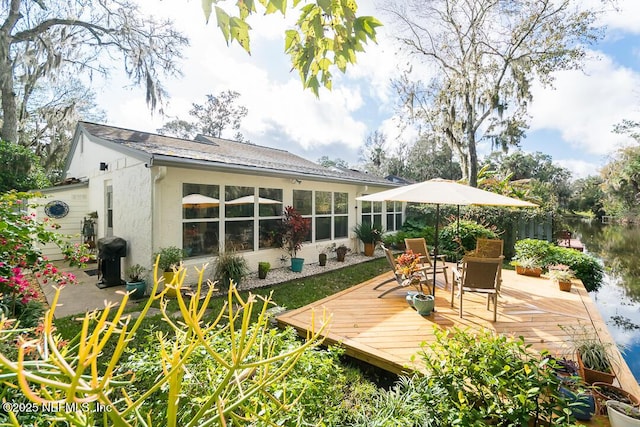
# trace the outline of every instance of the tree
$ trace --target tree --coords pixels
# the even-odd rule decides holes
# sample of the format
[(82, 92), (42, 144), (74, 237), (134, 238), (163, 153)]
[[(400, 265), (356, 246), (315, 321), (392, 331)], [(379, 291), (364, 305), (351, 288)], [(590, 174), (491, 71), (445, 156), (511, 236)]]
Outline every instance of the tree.
[(518, 150), (510, 154), (506, 154), (502, 152), (494, 152), (485, 158), (482, 164), (490, 170), (496, 171), (502, 177), (509, 177), (509, 181), (535, 180), (531, 184), (531, 196), (550, 206), (557, 204), (561, 206), (567, 206), (572, 193), (570, 182), (572, 174), (568, 169), (555, 165), (551, 156), (540, 152), (528, 153)]
[(326, 155), (321, 157), (317, 160), (317, 163), (325, 167), (332, 167), (349, 168), (349, 164), (344, 160), (340, 158), (337, 158), (331, 159)]
[(245, 141), (244, 137), (239, 130), (242, 120), (248, 113), (247, 107), (235, 105), (236, 101), (240, 96), (239, 92), (231, 91), (223, 91), (219, 95), (207, 94), (205, 104), (200, 104), (192, 103), (192, 108), (188, 113), (197, 121), (191, 122), (181, 119), (176, 119), (166, 123), (158, 132), (164, 135), (170, 135), (187, 139), (193, 139), (198, 133), (219, 138), (223, 137), (224, 130), (229, 128), (237, 132), (231, 137), (237, 141)]
[(575, 211), (590, 211), (596, 218), (601, 219), (605, 213), (603, 203), (605, 195), (602, 189), (603, 181), (601, 177), (597, 176), (588, 176), (588, 177), (576, 180), (573, 184), (573, 193), (569, 203), (569, 208)]
[(603, 190), (606, 195), (605, 204), (606, 213), (629, 217), (635, 217), (640, 216), (640, 210), (638, 207), (640, 203), (640, 145), (636, 145), (620, 149), (613, 160), (603, 167), (601, 174), (604, 181), (603, 186)]
[[(357, 3), (353, 0), (328, 1), (324, 0), (305, 0), (294, 29), (290, 29), (285, 32), (285, 52), (290, 55), (293, 69), (298, 71), (304, 88), (310, 88), (317, 96), (320, 84), (330, 90), (332, 86), (331, 68), (337, 67), (340, 71), (345, 72), (347, 65), (356, 63), (356, 52), (364, 51), (363, 44), (370, 40), (375, 42), (376, 27), (382, 25), (376, 18), (369, 16), (357, 16)], [(218, 26), (227, 42), (236, 41), (250, 54), (250, 28), (246, 20), (252, 14), (257, 13), (257, 7), (262, 6), (264, 15), (279, 12), (285, 15), (288, 7), (296, 7), (301, 0), (281, 0), (237, 1), (238, 15), (231, 15), (218, 5), (226, 2), (222, 0), (203, 0), (202, 5), (207, 21), (214, 10)]]
[(505, 148), (519, 143), (526, 127), (526, 113), (531, 97), (531, 81), (536, 78), (545, 85), (552, 84), (554, 71), (579, 68), (588, 43), (598, 39), (598, 32), (592, 25), (597, 13), (572, 0), (515, 0), (506, 2), (497, 0), (413, 0), (406, 6), (391, 6), (386, 9), (395, 19), (399, 41), (406, 53), (431, 67), (433, 77), (418, 76), (415, 80), (411, 69), (394, 83), (412, 118), (418, 120), (435, 133), (445, 135), (448, 144), (460, 159), (463, 177), (473, 186), (477, 186), (478, 157), (476, 144), (484, 138), (491, 138), (494, 143)]
[(48, 183), (43, 169), (40, 165), (38, 157), (28, 148), (17, 144), (0, 140), (0, 162), (3, 166), (0, 175), (0, 193), (8, 192), (12, 190), (23, 191), (46, 187)]
[(451, 179), (456, 180), (460, 179), (460, 164), (453, 158), (453, 154), (450, 148), (441, 138), (437, 138), (433, 135), (423, 134), (411, 148), (407, 160), (407, 173), (406, 177), (418, 181), (422, 181), (435, 178)]
[(386, 152), (387, 148), (386, 143), (386, 136), (380, 131), (376, 130), (368, 135), (365, 141), (364, 147), (360, 149), (360, 156), (365, 171), (377, 176), (383, 176), (387, 174), (382, 167), (386, 159)]
[(111, 70), (103, 54), (113, 57), (120, 55), (127, 75), (133, 82), (146, 88), (146, 100), (152, 111), (162, 105), (164, 93), (160, 76), (180, 74), (175, 61), (181, 57), (181, 48), (188, 44), (188, 40), (173, 28), (170, 21), (159, 22), (141, 15), (136, 4), (127, 0), (73, 0), (65, 2), (50, 2), (14, 0), (5, 3), (6, 14), (0, 26), (0, 90), (2, 113), (2, 127), (0, 137), (7, 141), (23, 143), (20, 139), (21, 126), (28, 120), (29, 106), (35, 91), (70, 75), (81, 73), (90, 77), (95, 73), (106, 75)]

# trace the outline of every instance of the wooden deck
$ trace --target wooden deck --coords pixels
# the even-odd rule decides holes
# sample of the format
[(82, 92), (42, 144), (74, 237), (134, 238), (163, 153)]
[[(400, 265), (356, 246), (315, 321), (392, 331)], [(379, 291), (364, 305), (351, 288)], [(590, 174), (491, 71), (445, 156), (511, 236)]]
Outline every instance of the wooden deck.
[[(428, 316), (421, 316), (405, 301), (406, 289), (400, 289), (378, 299), (380, 292), (393, 286), (394, 281), (374, 291), (374, 286), (391, 277), (391, 273), (385, 274), (309, 305), (277, 316), (278, 324), (294, 326), (303, 337), (311, 327), (313, 315), (317, 326), (323, 312), (331, 316), (328, 331), (325, 335), (325, 344), (341, 344), (348, 355), (395, 373), (406, 372), (420, 367), (419, 359), (412, 363), (412, 358), (420, 349), (422, 342), (434, 341), (433, 327), (447, 328), (458, 327), (478, 330), (485, 328), (501, 334), (523, 337), (536, 350), (546, 349), (557, 356), (568, 355), (567, 333), (558, 326), (582, 325), (595, 328), (602, 341), (613, 342), (595, 305), (580, 282), (575, 282), (571, 292), (562, 292), (547, 279), (516, 275), (514, 271), (504, 270), (501, 296), (498, 303), (498, 319), (496, 323), (491, 322), (492, 312), (486, 310), (486, 298), (473, 294), (465, 294), (463, 318), (458, 317), (457, 300), (455, 309), (450, 307), (450, 289), (436, 288), (436, 312)], [(636, 395), (640, 395), (640, 386), (618, 352), (616, 367), (618, 381), (623, 388)]]

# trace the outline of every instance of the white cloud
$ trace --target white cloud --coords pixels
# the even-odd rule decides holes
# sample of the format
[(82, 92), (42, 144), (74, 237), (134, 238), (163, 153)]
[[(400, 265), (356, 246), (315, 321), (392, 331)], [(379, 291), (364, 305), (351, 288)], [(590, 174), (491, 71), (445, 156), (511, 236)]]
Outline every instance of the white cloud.
[(576, 179), (585, 178), (591, 175), (598, 175), (601, 165), (598, 163), (589, 162), (581, 160), (571, 159), (560, 159), (553, 162), (558, 165), (571, 171), (572, 173), (572, 179)]
[(623, 119), (640, 119), (638, 108), (638, 94), (637, 90), (640, 86), (640, 74), (634, 70), (614, 64), (610, 58), (601, 54), (601, 60), (591, 60), (586, 64), (585, 71), (564, 71), (556, 74), (555, 89), (546, 88), (536, 85), (533, 91), (534, 100), (529, 111), (533, 118), (530, 131), (549, 129), (559, 131), (565, 141), (573, 147), (595, 155), (606, 155), (630, 141), (628, 137), (612, 133), (613, 126)]

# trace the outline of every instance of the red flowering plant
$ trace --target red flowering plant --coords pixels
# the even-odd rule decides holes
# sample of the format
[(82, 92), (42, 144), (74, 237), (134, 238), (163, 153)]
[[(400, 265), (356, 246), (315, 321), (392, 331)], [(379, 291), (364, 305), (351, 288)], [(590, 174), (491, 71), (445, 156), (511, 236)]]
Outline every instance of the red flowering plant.
[(282, 222), (281, 237), (281, 247), (287, 251), (292, 258), (296, 258), (297, 253), (301, 248), (304, 241), (309, 237), (309, 233), (311, 229), (311, 220), (308, 218), (303, 218), (297, 210), (291, 206), (287, 206), (284, 210)]
[[(0, 304), (5, 312), (9, 317), (16, 318), (25, 305), (38, 297), (37, 284), (33, 282), (35, 276), (40, 278), (42, 282), (63, 285), (76, 282), (75, 276), (61, 271), (47, 261), (35, 244), (53, 243), (64, 249), (66, 243), (55, 230), (60, 227), (47, 219), (38, 222), (35, 213), (27, 212), (36, 206), (25, 204), (24, 200), (41, 195), (30, 193), (9, 192), (0, 194)], [(88, 259), (82, 249), (76, 250), (68, 249), (69, 262), (82, 266)]]
[(403, 276), (408, 277), (417, 271), (417, 265), (419, 261), (421, 255), (418, 253), (414, 253), (410, 248), (396, 258), (396, 265)]

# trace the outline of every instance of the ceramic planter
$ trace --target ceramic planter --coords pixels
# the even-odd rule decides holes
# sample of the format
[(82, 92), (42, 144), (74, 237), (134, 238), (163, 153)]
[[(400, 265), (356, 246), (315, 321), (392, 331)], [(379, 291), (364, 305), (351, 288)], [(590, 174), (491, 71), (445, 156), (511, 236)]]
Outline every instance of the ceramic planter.
[[(167, 271), (163, 272), (164, 283), (164, 287), (167, 288), (167, 285), (171, 283), (174, 279), (175, 278), (173, 277), (177, 275), (172, 269), (171, 271)], [(172, 288), (168, 288), (166, 292), (166, 296), (171, 297), (177, 297), (176, 289)]]
[(291, 270), (294, 272), (302, 272), (303, 267), (304, 263), (304, 259), (302, 258), (291, 258)]
[(319, 256), (319, 265), (321, 266), (325, 266), (327, 261), (327, 254), (323, 253), (320, 253)]
[(140, 281), (138, 282), (127, 282), (125, 288), (127, 292), (131, 292), (130, 298), (133, 300), (137, 300), (141, 299), (145, 296), (146, 288), (146, 281)]
[(418, 292), (416, 291), (408, 291), (406, 296), (406, 300), (409, 306), (413, 307), (413, 299), (416, 294), (418, 294)]
[(413, 305), (414, 307), (420, 315), (430, 315), (433, 310), (435, 305), (435, 301), (433, 295), (427, 295), (418, 293), (413, 296)]
[(596, 406), (594, 396), (588, 391), (574, 391), (567, 387), (561, 386), (560, 389), (560, 394), (564, 396), (567, 402), (571, 403), (570, 410), (575, 418), (580, 421), (589, 421), (596, 412)]
[(612, 400), (606, 401), (606, 403), (609, 420), (612, 427), (640, 427), (640, 419), (637, 419), (626, 414), (632, 412), (634, 408), (630, 405), (620, 402)]

